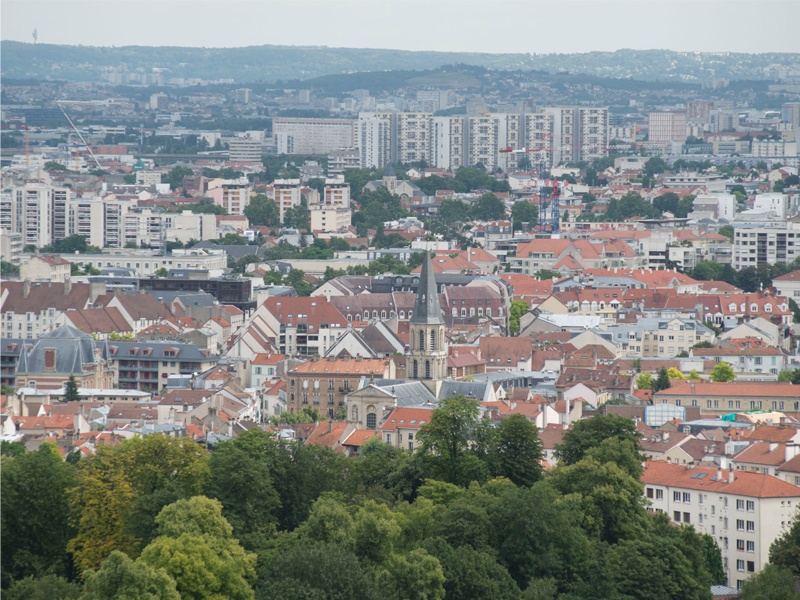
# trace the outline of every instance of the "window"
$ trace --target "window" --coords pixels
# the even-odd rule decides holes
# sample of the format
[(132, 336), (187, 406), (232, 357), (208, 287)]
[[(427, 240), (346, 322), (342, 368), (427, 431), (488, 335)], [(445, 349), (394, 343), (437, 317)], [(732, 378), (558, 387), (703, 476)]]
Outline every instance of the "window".
[(745, 561), (743, 560), (737, 560), (737, 570), (740, 571), (744, 571), (745, 565)]
[(752, 553), (755, 551), (755, 542), (753, 541), (748, 541), (746, 542), (747, 552)]
[(674, 492), (673, 493), (673, 501), (676, 502), (681, 502), (681, 493), (676, 491)]
[(425, 360), (425, 378), (430, 380), (431, 376), (431, 365), (429, 360)]
[(680, 522), (681, 513), (679, 511), (675, 511), (674, 514), (674, 518), (673, 520), (677, 522)]
[(655, 490), (656, 494), (656, 499), (659, 500), (663, 500), (663, 490), (659, 489), (657, 489)]
[(744, 551), (745, 547), (745, 545), (744, 540), (740, 539), (737, 539), (736, 543), (737, 545), (737, 550), (740, 551)]
[(736, 527), (738, 531), (743, 531), (745, 527), (745, 521), (741, 519), (737, 519), (736, 523)]
[(377, 425), (377, 418), (376, 413), (368, 413), (367, 416), (366, 423), (367, 429), (372, 429), (372, 430), (376, 429)]
[(414, 359), (413, 364), (413, 377), (414, 379), (418, 379), (418, 361)]
[(755, 565), (754, 561), (747, 561), (747, 572), (752, 573), (756, 572), (755, 571)]
[(435, 344), (436, 338), (436, 334), (435, 330), (431, 330), (430, 333), (430, 350), (432, 351), (436, 350)]
[(691, 522), (690, 517), (690, 513), (686, 512), (684, 512), (683, 515), (683, 519), (685, 523), (689, 523)]
[(754, 512), (755, 508), (755, 504), (754, 501), (747, 501), (746, 504), (746, 510), (749, 512)]
[(424, 331), (419, 331), (418, 338), (419, 336), (419, 350), (424, 351), (425, 349), (425, 340)]
[(686, 503), (690, 503), (691, 501), (691, 497), (690, 493), (683, 492), (683, 502)]
[(647, 498), (651, 499), (654, 498), (654, 492), (653, 488), (648, 487), (647, 489), (646, 487), (646, 494)]
[(741, 499), (737, 499), (736, 504), (736, 509), (739, 510), (744, 510), (745, 505), (745, 501)]
[(754, 521), (747, 521), (747, 531), (750, 532), (754, 532), (755, 530), (755, 525)]

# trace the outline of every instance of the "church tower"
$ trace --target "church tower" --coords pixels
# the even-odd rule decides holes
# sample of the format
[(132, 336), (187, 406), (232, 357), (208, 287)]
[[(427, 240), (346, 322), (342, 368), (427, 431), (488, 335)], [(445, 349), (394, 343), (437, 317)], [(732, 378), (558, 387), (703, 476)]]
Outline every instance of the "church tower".
[(410, 321), (409, 354), (406, 361), (406, 378), (421, 380), (441, 380), (446, 378), (447, 369), (448, 346), (446, 341), (445, 324), (439, 300), (430, 254), (425, 252), (413, 314)]

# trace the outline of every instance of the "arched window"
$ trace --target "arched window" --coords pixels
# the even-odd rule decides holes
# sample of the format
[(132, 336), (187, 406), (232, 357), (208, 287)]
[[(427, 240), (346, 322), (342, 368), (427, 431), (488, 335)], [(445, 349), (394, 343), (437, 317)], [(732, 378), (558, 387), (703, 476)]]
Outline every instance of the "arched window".
[(366, 425), (367, 429), (372, 429), (372, 430), (376, 429), (377, 425), (377, 418), (376, 413), (372, 412), (367, 414), (366, 421)]
[(453, 317), (457, 317), (458, 315), (458, 309), (455, 307), (453, 307), (452, 310), (452, 315)]
[(431, 330), (430, 335), (430, 350), (432, 351), (436, 350), (436, 334), (435, 330)]
[(413, 362), (413, 378), (416, 379), (418, 378), (418, 362), (419, 361), (415, 360)]
[(373, 310), (373, 314), (372, 312), (373, 318), (378, 318), (378, 312), (377, 310)]
[(426, 359), (425, 364), (425, 378), (427, 379), (431, 379), (431, 368), (430, 361)]
[(382, 310), (381, 313), (381, 319), (386, 319), (387, 314), (385, 310)]
[(352, 321), (352, 315), (348, 314), (347, 316), (347, 320), (350, 321)]
[(401, 311), (403, 310), (399, 311), (399, 317), (401, 320), (405, 319), (405, 311)]
[(492, 311), (491, 307), (487, 307), (486, 310), (486, 315), (489, 317), (491, 317)]
[(361, 320), (361, 314), (359, 313), (357, 313), (355, 317), (356, 320), (359, 321)]
[(418, 347), (420, 351), (424, 351), (425, 349), (425, 340), (424, 331), (420, 330), (418, 336)]

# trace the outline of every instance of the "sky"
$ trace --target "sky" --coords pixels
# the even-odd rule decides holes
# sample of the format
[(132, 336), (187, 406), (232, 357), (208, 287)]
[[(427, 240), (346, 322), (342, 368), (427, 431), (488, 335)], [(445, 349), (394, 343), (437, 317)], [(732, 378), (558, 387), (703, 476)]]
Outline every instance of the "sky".
[(32, 32), (36, 29), (39, 43), (103, 46), (147, 45), (152, 46), (237, 47), (269, 44), (414, 50), (543, 53), (572, 53), (616, 50), (621, 48), (713, 52), (800, 52), (800, 0), (482, 0), (143, 0), (1, 0), (0, 5), (0, 39), (33, 42)]

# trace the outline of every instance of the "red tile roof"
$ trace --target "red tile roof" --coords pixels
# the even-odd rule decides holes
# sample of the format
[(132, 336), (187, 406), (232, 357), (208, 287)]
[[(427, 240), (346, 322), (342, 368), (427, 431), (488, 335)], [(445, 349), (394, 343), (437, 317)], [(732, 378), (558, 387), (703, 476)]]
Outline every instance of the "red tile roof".
[[(646, 484), (660, 485), (742, 496), (763, 498), (782, 497), (800, 497), (800, 487), (788, 483), (774, 476), (754, 472), (734, 471), (734, 480), (729, 483), (729, 471), (722, 471), (722, 478), (717, 480), (717, 469), (700, 467), (691, 468), (683, 465), (673, 464), (663, 461), (647, 461), (641, 481)], [(701, 478), (695, 476), (702, 474), (706, 476)]]
[(356, 430), (351, 433), (341, 445), (346, 446), (361, 447), (369, 440), (380, 436), (380, 432), (376, 430)]
[(306, 440), (306, 444), (311, 445), (323, 446), (334, 449), (339, 445), (339, 441), (349, 424), (347, 422), (329, 421), (323, 421), (318, 423)]
[(393, 431), (400, 427), (404, 428), (419, 429), (421, 426), (430, 421), (432, 414), (432, 410), (428, 409), (401, 407), (399, 408), (394, 408), (381, 426), (381, 431)]

